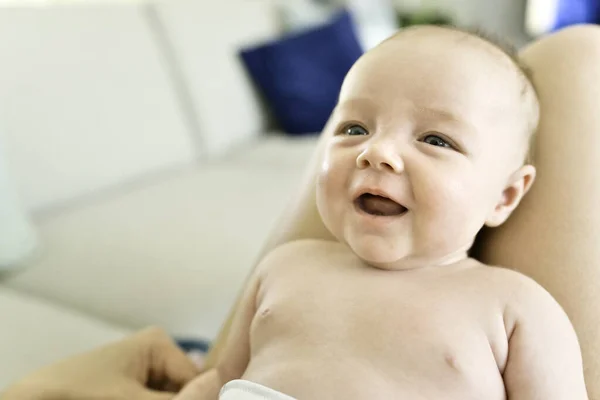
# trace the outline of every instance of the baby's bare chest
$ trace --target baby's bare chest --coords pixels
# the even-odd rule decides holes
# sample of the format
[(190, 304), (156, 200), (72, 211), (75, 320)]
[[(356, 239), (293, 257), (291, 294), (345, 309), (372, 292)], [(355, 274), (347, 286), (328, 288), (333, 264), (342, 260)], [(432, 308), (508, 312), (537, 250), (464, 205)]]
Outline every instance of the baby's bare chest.
[(312, 266), (282, 269), (266, 275), (257, 302), (257, 312), (252, 325), (253, 346), (256, 352), (275, 343), (281, 348), (295, 349), (300, 357), (304, 354), (317, 354), (321, 357), (367, 360), (373, 368), (410, 378), (444, 380), (459, 376), (473, 381), (499, 378), (498, 363), (506, 358), (507, 345), (500, 304), (484, 287), (478, 287), (459, 275), (409, 274), (340, 265), (332, 267)]

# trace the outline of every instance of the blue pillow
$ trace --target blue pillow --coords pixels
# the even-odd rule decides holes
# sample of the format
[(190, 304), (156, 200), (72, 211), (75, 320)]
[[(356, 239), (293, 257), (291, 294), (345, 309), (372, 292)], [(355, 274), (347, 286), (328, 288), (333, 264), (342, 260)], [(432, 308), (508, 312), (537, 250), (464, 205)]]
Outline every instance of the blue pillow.
[(584, 23), (600, 23), (600, 0), (559, 0), (557, 14), (555, 24), (553, 30), (557, 30), (570, 25)]
[(361, 55), (363, 51), (358, 41), (350, 13), (345, 10), (334, 17), (329, 24), (300, 33), (287, 36), (277, 41), (241, 51), (241, 57), (250, 74), (263, 93), (277, 120), (283, 129), (290, 134), (300, 134), (321, 132), (335, 106), (343, 80), (349, 69)]

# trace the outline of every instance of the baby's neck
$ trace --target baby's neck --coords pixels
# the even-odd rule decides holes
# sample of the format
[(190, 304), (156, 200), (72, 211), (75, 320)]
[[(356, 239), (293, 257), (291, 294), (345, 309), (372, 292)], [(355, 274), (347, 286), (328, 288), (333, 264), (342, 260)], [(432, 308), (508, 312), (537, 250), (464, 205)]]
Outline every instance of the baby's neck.
[(446, 255), (427, 256), (429, 255), (417, 256), (410, 256), (401, 259), (394, 262), (376, 265), (372, 263), (367, 263), (372, 267), (384, 270), (391, 270), (404, 271), (422, 269), (446, 268), (455, 265), (461, 264), (470, 259), (468, 255), (468, 251), (464, 249), (461, 249), (457, 251)]

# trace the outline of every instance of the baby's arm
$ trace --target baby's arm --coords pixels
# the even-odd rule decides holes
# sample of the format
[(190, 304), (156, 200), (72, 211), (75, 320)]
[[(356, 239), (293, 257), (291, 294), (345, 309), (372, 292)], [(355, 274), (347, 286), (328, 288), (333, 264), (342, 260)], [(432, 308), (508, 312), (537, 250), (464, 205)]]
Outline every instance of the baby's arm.
[(554, 299), (542, 287), (525, 278), (523, 284), (514, 299), (513, 306), (508, 307), (505, 316), (505, 322), (509, 339), (509, 350), (508, 359), (504, 373), (504, 380), (509, 400), (588, 400), (584, 380), (581, 352), (575, 332), (566, 314)]
[(244, 293), (232, 321), (231, 329), (214, 367), (204, 373), (192, 383), (189, 392), (198, 393), (196, 400), (217, 400), (222, 386), (230, 380), (239, 379), (245, 371), (250, 359), (250, 327), (256, 310), (256, 298), (260, 282), (259, 275), (261, 269), (257, 268), (247, 285)]

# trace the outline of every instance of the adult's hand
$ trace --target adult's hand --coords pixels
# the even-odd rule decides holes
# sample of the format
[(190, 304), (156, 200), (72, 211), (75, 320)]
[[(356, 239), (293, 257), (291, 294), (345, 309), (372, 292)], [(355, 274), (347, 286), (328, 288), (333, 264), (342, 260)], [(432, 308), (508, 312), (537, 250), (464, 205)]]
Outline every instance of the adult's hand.
[(66, 360), (40, 370), (18, 382), (7, 390), (0, 398), (4, 400), (100, 400), (169, 400), (174, 398), (176, 392), (195, 377), (200, 372), (185, 353), (181, 351), (166, 333), (156, 328), (149, 328), (121, 341)]
[(216, 369), (211, 369), (197, 377), (188, 384), (185, 387), (173, 400), (192, 400), (215, 399), (219, 397), (220, 390), (223, 384)]

